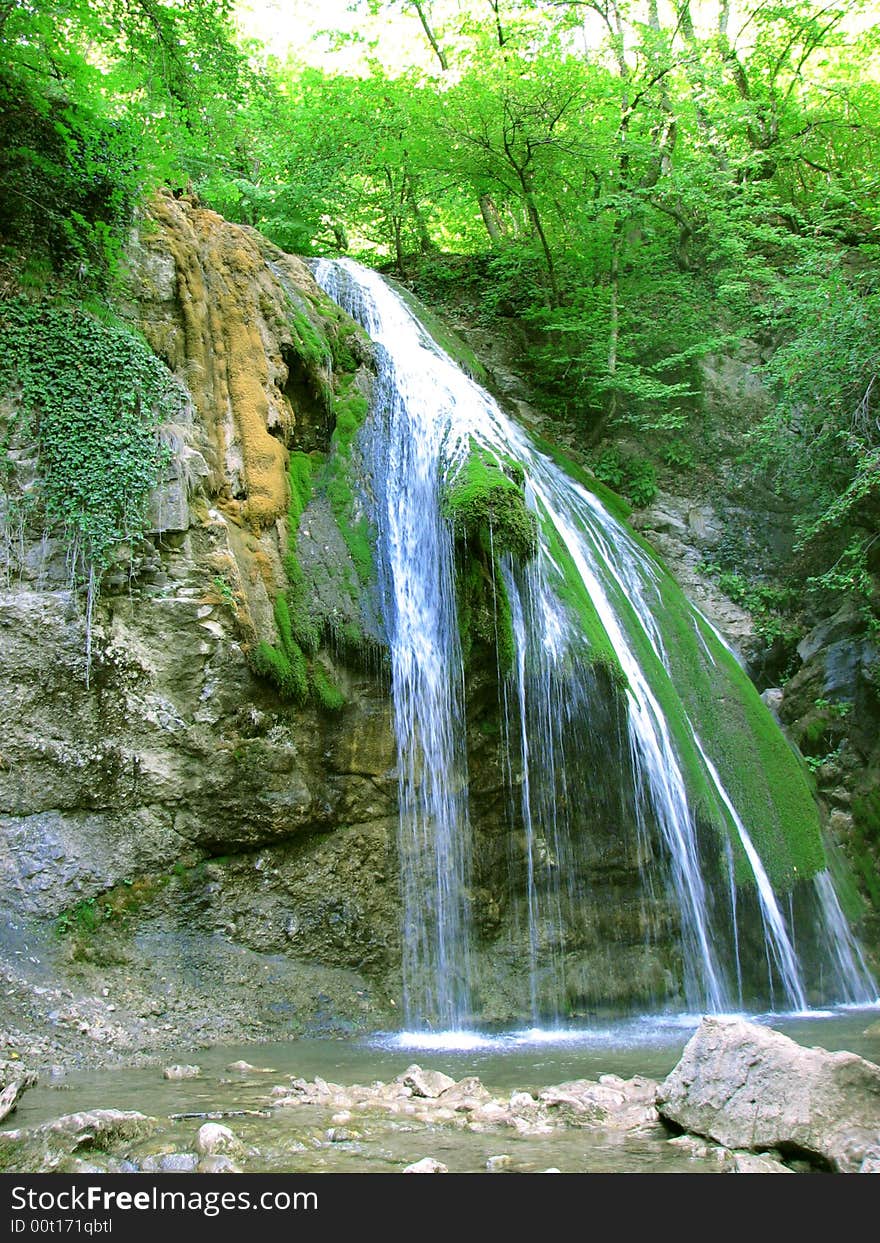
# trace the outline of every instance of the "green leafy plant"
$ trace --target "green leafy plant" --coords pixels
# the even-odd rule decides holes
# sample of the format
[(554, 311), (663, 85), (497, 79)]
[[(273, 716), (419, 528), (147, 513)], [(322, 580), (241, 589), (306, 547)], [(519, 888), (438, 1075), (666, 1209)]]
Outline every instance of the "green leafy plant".
[(591, 464), (593, 470), (597, 479), (611, 488), (622, 493), (635, 507), (641, 508), (650, 504), (657, 494), (656, 477), (653, 465), (646, 459), (628, 455), (614, 448), (610, 448), (603, 451)]
[(0, 303), (0, 393), (13, 399), (17, 412), (9, 440), (36, 444), (39, 474), (36, 486), (18, 497), (31, 519), (59, 529), (68, 543), (72, 585), (86, 588), (89, 620), (103, 574), (118, 543), (138, 538), (145, 528), (147, 501), (166, 456), (157, 434), (161, 421), (173, 421), (185, 405), (186, 393), (141, 338), (112, 316), (105, 322), (77, 307), (48, 301), (33, 303), (21, 297)]

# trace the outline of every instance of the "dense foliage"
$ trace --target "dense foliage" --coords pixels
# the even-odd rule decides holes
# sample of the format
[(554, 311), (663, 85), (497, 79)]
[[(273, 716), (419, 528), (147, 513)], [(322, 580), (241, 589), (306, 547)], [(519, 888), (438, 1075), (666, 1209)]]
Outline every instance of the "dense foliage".
[(186, 187), (194, 177), (205, 176), (219, 159), (230, 173), (238, 156), (238, 124), (246, 105), (269, 86), (252, 73), (232, 40), (228, 0), (0, 0), (0, 237), (6, 256), (23, 250), (39, 276), (46, 256), (57, 273), (76, 277), (80, 283), (102, 285), (112, 267), (137, 201), (158, 184)]
[[(44, 284), (49, 266), (79, 283), (106, 283), (137, 203), (160, 183), (190, 193), (293, 251), (346, 251), (394, 270), (438, 306), (461, 303), (486, 324), (519, 324), (524, 364), (535, 379), (546, 408), (590, 454), (599, 477), (641, 505), (655, 494), (655, 468), (712, 468), (701, 451), (701, 359), (752, 340), (775, 404), (761, 423), (740, 428), (744, 469), (785, 495), (795, 508), (801, 547), (792, 582), (832, 596), (855, 595), (875, 626), (878, 501), (878, 204), (880, 200), (880, 43), (869, 0), (835, 4), (802, 0), (359, 0), (362, 10), (388, 16), (388, 41), (400, 40), (398, 66), (391, 72), (369, 50), (345, 72), (275, 61), (259, 48), (235, 41), (233, 0), (0, 0), (0, 251), (21, 286)], [(744, 568), (719, 558), (720, 573)]]
[(877, 563), (878, 477), (878, 208), (880, 184), (880, 44), (870, 5), (785, 2), (574, 0), (485, 0), (452, 6), (443, 0), (369, 1), (372, 11), (407, 12), (426, 55), (392, 74), (366, 57), (357, 76), (289, 64), (271, 75), (278, 93), (270, 131), (253, 112), (250, 179), (215, 162), (200, 191), (225, 212), (257, 225), (282, 245), (351, 252), (394, 269), (435, 305), (462, 305), (487, 324), (521, 324), (523, 359), (551, 415), (563, 422), (591, 455), (598, 476), (640, 506), (655, 495), (654, 464), (684, 471), (703, 465), (700, 361), (748, 339), (756, 344), (774, 407), (761, 424), (739, 428), (744, 472), (782, 494), (795, 509), (801, 559), (790, 568), (793, 585), (860, 599), (867, 625), (877, 625), (871, 574)]

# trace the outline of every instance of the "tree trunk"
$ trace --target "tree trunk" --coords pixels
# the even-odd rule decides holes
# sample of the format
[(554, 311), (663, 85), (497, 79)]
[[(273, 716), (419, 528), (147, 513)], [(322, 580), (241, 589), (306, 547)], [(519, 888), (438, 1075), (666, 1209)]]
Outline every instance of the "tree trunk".
[(446, 57), (437, 40), (428, 20), (421, 0), (411, 0), (419, 18), (425, 34), (440, 64), (441, 70), (445, 73), (448, 69), (448, 62)]
[(482, 218), (488, 234), (493, 244), (499, 244), (504, 238), (504, 229), (497, 208), (489, 194), (481, 194), (479, 198), (479, 205)]

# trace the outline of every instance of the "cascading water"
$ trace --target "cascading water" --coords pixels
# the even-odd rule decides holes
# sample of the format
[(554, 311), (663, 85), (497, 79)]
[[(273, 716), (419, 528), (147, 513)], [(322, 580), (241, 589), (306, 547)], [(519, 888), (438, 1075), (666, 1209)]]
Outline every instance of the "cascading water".
[(396, 363), (396, 345), (417, 333), (413, 319), (376, 278), (362, 289), (343, 265), (320, 264), (316, 276), (333, 297), (362, 322), (378, 346), (379, 378), (366, 457), (376, 492), (373, 514), (378, 534), (377, 551), (386, 629), (390, 642), (399, 774), (399, 848), (404, 916), (403, 940), (404, 1004), (406, 1022), (417, 1025), (429, 1020), (445, 1028), (458, 1028), (468, 1010), (468, 885), (470, 864), (462, 666), (455, 616), (452, 536), (439, 511), (440, 459), (445, 430), (443, 419), (434, 416), (429, 373)]
[(840, 905), (829, 870), (823, 870), (814, 877), (814, 884), (818, 900), (820, 915), (820, 931), (833, 972), (832, 999), (853, 1004), (872, 1004), (877, 998), (877, 986), (868, 969), (860, 948), (852, 934)]
[[(608, 778), (583, 759), (587, 737), (594, 757), (605, 747), (622, 757), (616, 800), (606, 797), (603, 814), (633, 823), (642, 888), (640, 924), (645, 942), (660, 937), (669, 894), (679, 932), (681, 991), (690, 1009), (721, 1011), (743, 1003), (744, 905), (756, 905), (768, 979), (755, 995), (797, 1010), (806, 1006), (806, 988), (787, 924), (756, 842), (759, 835), (780, 876), (795, 884), (806, 863), (815, 874), (824, 860), (817, 838), (789, 851), (778, 825), (782, 818), (815, 822), (815, 810), (795, 760), (717, 631), (679, 595), (663, 569), (586, 486), (559, 467), (436, 345), (394, 291), (378, 275), (347, 260), (316, 262), (317, 282), (365, 327), (375, 344), (378, 378), (373, 408), (362, 435), (392, 671), (399, 770), (399, 824), (406, 1024), (458, 1029), (482, 1011), (473, 986), (474, 871), (466, 736), (464, 664), (456, 601), (456, 532), (443, 507), (444, 494), (473, 459), (522, 482), (522, 500), (536, 523), (534, 556), (495, 553), (491, 510), (482, 571), (494, 609), (511, 851), (510, 871), (528, 964), (528, 1007), (533, 1021), (565, 1018), (574, 990), (595, 996), (597, 986), (566, 978), (580, 971), (573, 946), (592, 897), (582, 881), (598, 787)], [(877, 994), (828, 879), (816, 879), (826, 957), (842, 1001)], [(510, 628), (511, 659), (501, 669), (502, 625)], [(774, 772), (756, 770), (752, 746), (762, 747)], [(615, 738), (596, 739), (598, 721)]]

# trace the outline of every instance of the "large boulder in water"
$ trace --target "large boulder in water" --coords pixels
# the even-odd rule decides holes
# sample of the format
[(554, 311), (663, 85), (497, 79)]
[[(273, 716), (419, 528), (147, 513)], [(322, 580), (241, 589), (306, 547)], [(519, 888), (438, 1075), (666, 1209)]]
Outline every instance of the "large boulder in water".
[(805, 1156), (815, 1163), (842, 1172), (857, 1172), (866, 1154), (880, 1143), (880, 1067), (852, 1053), (802, 1047), (783, 1034), (740, 1019), (706, 1017), (686, 1047), (681, 1059), (657, 1092), (657, 1106), (662, 1118), (683, 1130), (705, 1136), (730, 1148), (756, 1150), (776, 1149), (785, 1154)]

